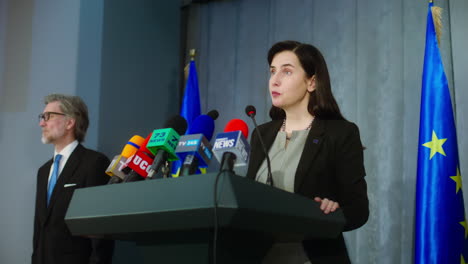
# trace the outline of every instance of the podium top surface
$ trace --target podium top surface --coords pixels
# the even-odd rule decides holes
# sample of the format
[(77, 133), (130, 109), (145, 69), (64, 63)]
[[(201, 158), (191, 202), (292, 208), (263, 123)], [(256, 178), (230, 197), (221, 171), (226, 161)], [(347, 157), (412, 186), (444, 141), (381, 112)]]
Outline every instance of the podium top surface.
[[(214, 223), (214, 189), (216, 174), (205, 174), (163, 179), (159, 179), (86, 188), (75, 190), (65, 220), (71, 232), (75, 235), (97, 235), (115, 239), (138, 240), (139, 235), (166, 232), (184, 232), (196, 230), (204, 230), (212, 228)], [(325, 215), (319, 208), (319, 204), (308, 198), (265, 185), (230, 173), (222, 173), (219, 178), (217, 192), (218, 204), (217, 211), (219, 227), (230, 229), (265, 233), (291, 241), (297, 241), (307, 238), (329, 238), (338, 236), (346, 222), (341, 210)]]

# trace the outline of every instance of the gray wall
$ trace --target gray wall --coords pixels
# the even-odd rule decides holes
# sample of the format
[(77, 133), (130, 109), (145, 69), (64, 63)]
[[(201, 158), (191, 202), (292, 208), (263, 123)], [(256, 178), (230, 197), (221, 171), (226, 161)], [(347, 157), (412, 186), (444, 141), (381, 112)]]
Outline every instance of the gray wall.
[(3, 150), (0, 155), (2, 183), (0, 187), (0, 208), (2, 215), (0, 222), (0, 263), (30, 263), (36, 178), (36, 172), (39, 166), (53, 156), (53, 147), (40, 143), (40, 131), (36, 114), (42, 112), (43, 106), (42, 98), (48, 93), (57, 92), (75, 94), (77, 90), (76, 81), (80, 1), (26, 0), (0, 0), (0, 8), (0, 44), (0, 70), (0, 89), (2, 106), (0, 112), (0, 144)]
[[(455, 99), (456, 121), (458, 137), (460, 161), (464, 175), (467, 173), (468, 155), (468, 105), (465, 100), (468, 98), (468, 76), (467, 72), (468, 66), (468, 54), (465, 49), (468, 45), (468, 36), (467, 32), (468, 20), (467, 12), (468, 8), (468, 1), (463, 1), (459, 0), (455, 1), (451, 0), (450, 2), (450, 16), (451, 34), (447, 33), (446, 35), (451, 36), (452, 44), (453, 74), (454, 83), (453, 83)], [(467, 190), (468, 180), (464, 180), (464, 190)], [(464, 195), (466, 200), (468, 195)], [(465, 201), (465, 207), (467, 204), (465, 199)]]
[[(268, 111), (271, 104), (267, 83), (268, 73), (266, 54), (270, 46), (277, 41), (293, 39), (314, 44), (322, 51), (328, 64), (334, 93), (345, 117), (359, 126), (363, 143), (367, 147), (365, 157), (371, 214), (368, 222), (361, 230), (345, 233), (353, 263), (412, 263), (414, 222), (414, 208), (422, 67), (424, 52), (427, 8), (428, 1), (344, 0), (323, 1), (315, 0), (240, 0), (236, 1), (216, 1), (191, 6), (189, 13), (188, 48), (197, 47), (200, 51), (198, 67), (203, 108), (208, 109), (219, 109), (220, 116), (217, 126), (218, 132), (231, 118), (241, 118), (249, 122), (242, 109), (249, 104), (257, 105), (259, 123), (269, 120)], [(464, 0), (434, 1), (444, 9), (443, 17), (444, 29), (441, 46), (444, 64), (456, 108), (461, 172), (466, 172), (468, 161), (467, 104), (463, 101), (468, 98), (467, 55), (468, 38), (466, 33), (468, 4)], [(468, 186), (465, 180), (464, 191)]]
[(138, 5), (132, 1), (122, 0), (105, 0), (104, 23), (102, 38), (101, 91), (99, 147), (107, 153), (120, 153), (123, 146), (133, 134), (138, 134), (144, 137), (152, 130), (163, 126), (166, 118), (171, 115), (178, 114), (179, 79), (182, 71), (179, 66), (180, 10), (180, 5), (178, 1), (164, 1), (140, 0)]
[[(181, 72), (179, 51), (180, 25), (180, 5), (178, 1), (167, 1), (141, 0), (137, 1), (119, 0), (105, 0), (104, 5), (104, 13), (102, 38), (101, 77), (101, 97), (99, 109), (99, 141), (98, 148), (110, 157), (119, 154), (130, 137), (136, 134), (146, 137), (152, 130), (163, 127), (166, 120), (171, 115), (178, 114), (179, 81)], [(141, 263), (141, 258), (133, 242), (119, 242), (115, 246), (114, 263)]]
[[(127, 140), (134, 134), (144, 135), (161, 126), (167, 116), (178, 112), (179, 48), (180, 27), (179, 2), (162, 0), (113, 1), (0, 0), (0, 144), (3, 150), (0, 155), (2, 183), (0, 187), (0, 208), (2, 215), (0, 222), (0, 263), (30, 263), (36, 179), (37, 168), (53, 155), (53, 147), (41, 144), (37, 116), (43, 109), (43, 96), (54, 92), (80, 95), (87, 102), (90, 114), (90, 125), (85, 146), (104, 152), (109, 157), (119, 153)], [(120, 243), (117, 247), (117, 263), (128, 263), (139, 258), (131, 244)]]

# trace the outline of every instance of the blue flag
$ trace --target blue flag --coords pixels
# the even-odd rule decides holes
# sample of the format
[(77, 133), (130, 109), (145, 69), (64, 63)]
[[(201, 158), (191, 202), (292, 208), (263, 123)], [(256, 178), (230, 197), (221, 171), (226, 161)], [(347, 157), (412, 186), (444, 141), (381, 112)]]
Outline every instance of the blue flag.
[(437, 40), (431, 8), (434, 4), (430, 3), (427, 18), (426, 42), (422, 85), (417, 172), (416, 201), (415, 244), (415, 264), (442, 263), (465, 263), (465, 246), (468, 230), (465, 216), (460, 168), (457, 145), (457, 139), (453, 112), (447, 79), (445, 75)]
[(200, 99), (198, 81), (197, 73), (195, 63), (192, 59), (189, 66), (189, 73), (186, 84), (185, 91), (181, 108), (180, 115), (186, 119), (188, 126), (190, 126), (193, 120), (201, 114)]
[[(189, 72), (185, 88), (182, 105), (180, 111), (180, 115), (186, 119), (189, 128), (193, 120), (201, 114), (200, 98), (198, 80), (196, 68), (194, 60), (191, 60), (189, 66)], [(182, 167), (182, 161), (178, 160), (172, 163), (172, 177), (178, 177), (180, 170), (181, 165)]]

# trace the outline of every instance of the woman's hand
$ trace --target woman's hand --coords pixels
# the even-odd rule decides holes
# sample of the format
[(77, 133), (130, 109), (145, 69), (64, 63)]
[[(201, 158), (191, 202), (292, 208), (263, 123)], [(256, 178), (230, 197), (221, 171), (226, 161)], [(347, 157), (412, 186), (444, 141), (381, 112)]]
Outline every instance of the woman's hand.
[(326, 198), (323, 199), (319, 197), (315, 197), (314, 200), (321, 203), (320, 208), (325, 214), (329, 214), (330, 212), (334, 212), (338, 207), (339, 209), (339, 203), (337, 202), (335, 202)]

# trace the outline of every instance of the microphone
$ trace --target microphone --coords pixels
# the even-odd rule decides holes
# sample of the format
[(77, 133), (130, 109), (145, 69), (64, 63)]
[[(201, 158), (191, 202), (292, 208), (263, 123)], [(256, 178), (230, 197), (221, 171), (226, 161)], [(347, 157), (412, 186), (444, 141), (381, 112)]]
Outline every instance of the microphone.
[(153, 133), (150, 133), (142, 144), (140, 148), (134, 155), (127, 159), (125, 171), (129, 171), (129, 172), (124, 179), (124, 182), (130, 182), (142, 180), (147, 177), (148, 173), (149, 167), (153, 162), (154, 156), (147, 148), (148, 143)]
[[(214, 128), (214, 119), (216, 119), (219, 114), (215, 109), (206, 115), (201, 115), (194, 119), (194, 120), (189, 128), (187, 135), (181, 137), (175, 152), (179, 158), (183, 163), (180, 176), (196, 174), (197, 168), (207, 168), (213, 156), (212, 147), (209, 142), (213, 136)], [(216, 115), (209, 115), (214, 111), (215, 111)]]
[(248, 136), (248, 127), (246, 123), (242, 120), (238, 119), (231, 119), (226, 126), (223, 133), (219, 133), (216, 137), (215, 142), (213, 147), (213, 151), (217, 159), (221, 163), (220, 171), (227, 170), (233, 172), (233, 166), (243, 166), (247, 165), (250, 153), (250, 146), (246, 139)]
[(108, 167), (105, 172), (111, 177), (108, 184), (120, 183), (125, 178), (126, 174), (122, 170), (126, 163), (127, 159), (131, 156), (135, 154), (145, 140), (144, 138), (138, 135), (134, 135), (127, 143), (124, 147), (120, 155), (116, 155)]
[(194, 119), (194, 120), (187, 131), (187, 135), (194, 134), (200, 134), (200, 133), (204, 135), (208, 141), (210, 141), (213, 135), (214, 130), (215, 126), (214, 123), (214, 119), (208, 115), (199, 115), (198, 117)]
[(219, 112), (216, 110), (212, 110), (208, 112), (207, 115), (209, 116), (214, 120), (216, 120), (219, 116)]
[(154, 174), (157, 173), (166, 162), (167, 161), (173, 161), (178, 159), (177, 155), (175, 154), (175, 150), (178, 144), (179, 139), (181, 134), (185, 134), (187, 127), (187, 122), (181, 115), (177, 115), (170, 118), (166, 124), (166, 128), (162, 129), (154, 130), (150, 140), (147, 147), (151, 153), (155, 156), (154, 160), (149, 168), (147, 176), (149, 178), (153, 178)]
[(271, 164), (270, 159), (261, 135), (256, 122), (255, 117), (256, 113), (256, 109), (253, 105), (248, 105), (245, 109), (246, 114), (251, 118), (254, 124), (256, 133), (259, 139), (261, 146), (266, 158), (267, 164), (268, 173), (267, 176), (267, 182), (265, 182), (271, 186), (275, 186), (274, 185), (271, 168)]

